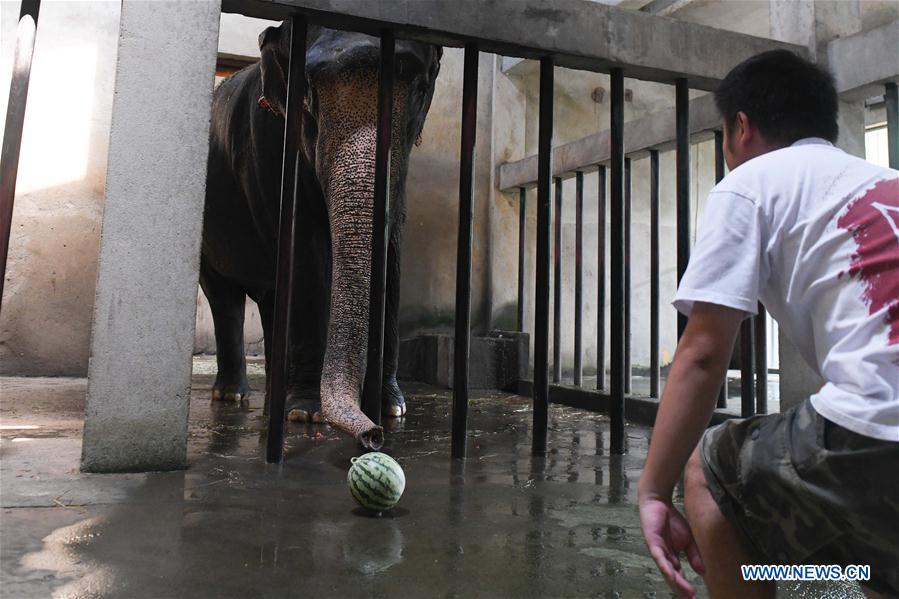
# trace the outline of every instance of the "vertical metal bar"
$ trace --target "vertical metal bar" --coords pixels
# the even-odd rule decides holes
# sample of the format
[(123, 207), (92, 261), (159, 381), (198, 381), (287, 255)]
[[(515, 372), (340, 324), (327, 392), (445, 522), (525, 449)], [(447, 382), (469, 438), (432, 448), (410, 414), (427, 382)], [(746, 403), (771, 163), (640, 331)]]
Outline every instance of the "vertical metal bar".
[(741, 356), (741, 413), (742, 417), (748, 417), (754, 415), (755, 411), (753, 369), (755, 359), (754, 354), (755, 349), (754, 344), (754, 318), (748, 318), (742, 321), (740, 332)]
[(4, 133), (0, 158), (0, 302), (2, 300), (6, 271), (17, 174), (32, 60), (36, 36), (40, 4), (40, 0), (22, 0), (17, 30)]
[(519, 230), (518, 263), (518, 276), (517, 329), (520, 333), (524, 331), (525, 308), (525, 260), (527, 224), (526, 220), (527, 198), (526, 188), (522, 187), (519, 190)]
[(896, 82), (889, 82), (885, 84), (885, 99), (887, 118), (888, 160), (889, 167), (893, 169), (899, 169), (899, 90)]
[(625, 158), (624, 183), (624, 307), (624, 369), (625, 373), (624, 388), (624, 394), (631, 393), (632, 379), (631, 352), (632, 333), (631, 312), (632, 281), (631, 272), (631, 235), (632, 205), (631, 158)]
[(561, 358), (561, 313), (562, 291), (561, 259), (562, 245), (561, 241), (562, 227), (563, 181), (561, 177), (555, 177), (555, 187), (554, 243), (554, 272), (553, 281), (554, 285), (553, 308), (553, 382), (558, 384), (561, 380), (562, 367)]
[(294, 16), (291, 20), (290, 50), (287, 83), (287, 98), (283, 152), (277, 261), (273, 323), (273, 329), (269, 416), (266, 457), (269, 463), (279, 463), (283, 456), (283, 439), (284, 413), (288, 379), (288, 354), (294, 268), (294, 246), (299, 188), (297, 180), (301, 157), (300, 144), (303, 133), (303, 110), (306, 87), (305, 64), (307, 24), (304, 17)]
[(606, 286), (605, 280), (606, 264), (606, 167), (601, 164), (598, 168), (598, 201), (597, 206), (598, 214), (597, 235), (598, 239), (597, 246), (597, 354), (596, 362), (597, 378), (596, 389), (605, 390), (605, 341), (606, 335), (605, 320)]
[(583, 366), (582, 361), (582, 328), (583, 306), (583, 197), (584, 173), (579, 171), (576, 174), (576, 237), (575, 260), (575, 302), (574, 325), (574, 385), (580, 387), (582, 383)]
[(453, 458), (464, 458), (466, 454), (468, 404), (471, 292), (472, 242), (472, 228), (474, 196), (475, 149), (477, 124), (478, 68), (479, 50), (475, 42), (470, 42), (465, 46), (463, 81), (459, 198), (459, 220), (457, 254), (454, 354), (454, 368), (451, 454)]
[(549, 278), (550, 259), (551, 173), (552, 157), (554, 66), (552, 57), (541, 57), (540, 66), (538, 156), (536, 258), (534, 387), (533, 391), (534, 415), (532, 438), (532, 450), (534, 454), (543, 455), (546, 449), (548, 418), (548, 397), (549, 393), (548, 374)]
[(611, 101), (610, 128), (611, 158), (610, 162), (611, 178), (610, 188), (611, 282), (611, 309), (610, 328), (611, 340), (610, 349), (611, 357), (610, 380), (610, 451), (614, 454), (622, 454), (625, 450), (625, 434), (624, 430), (625, 408), (624, 394), (625, 382), (625, 357), (624, 316), (623, 306), (625, 297), (624, 188), (625, 153), (624, 140), (624, 83), (623, 70), (613, 67), (610, 71), (610, 95)]
[[(724, 178), (725, 161), (723, 151), (723, 131), (715, 131), (714, 136), (714, 151), (715, 161), (714, 163), (716, 184)], [(721, 388), (720, 387), (716, 408), (725, 408), (727, 404), (727, 396), (728, 392), (727, 385), (727, 371), (725, 373)]]
[(659, 151), (650, 149), (650, 278), (650, 397), (660, 398), (660, 352), (659, 301), (660, 294), (659, 211)]
[[(689, 106), (689, 88), (687, 79), (680, 78), (676, 80), (676, 195), (677, 217), (677, 280), (679, 284), (689, 261), (690, 249), (690, 171)], [(678, 338), (681, 336), (686, 326), (687, 318), (679, 313), (677, 318)]]
[(759, 301), (758, 308), (758, 314), (755, 318), (755, 341), (756, 395), (756, 413), (765, 414), (768, 412), (767, 401), (767, 379), (768, 375), (767, 356), (767, 318), (766, 311), (763, 305)]
[(383, 347), (386, 294), (387, 249), (390, 206), (390, 172), (392, 133), (395, 39), (393, 33), (388, 30), (381, 34), (378, 94), (377, 138), (375, 160), (374, 200), (371, 256), (370, 304), (366, 373), (363, 387), (362, 410), (375, 424), (380, 424), (383, 375)]

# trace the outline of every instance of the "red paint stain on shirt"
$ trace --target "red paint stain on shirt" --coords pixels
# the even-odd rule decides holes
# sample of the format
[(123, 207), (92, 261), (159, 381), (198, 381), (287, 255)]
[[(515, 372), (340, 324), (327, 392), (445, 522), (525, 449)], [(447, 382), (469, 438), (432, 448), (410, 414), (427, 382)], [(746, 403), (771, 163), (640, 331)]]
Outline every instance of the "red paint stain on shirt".
[(862, 298), (872, 315), (885, 309), (884, 320), (889, 329), (889, 345), (899, 344), (899, 178), (880, 181), (861, 196), (851, 201), (845, 213), (836, 221), (839, 227), (851, 233), (858, 248), (852, 256), (848, 272), (850, 276), (859, 278), (864, 286)]

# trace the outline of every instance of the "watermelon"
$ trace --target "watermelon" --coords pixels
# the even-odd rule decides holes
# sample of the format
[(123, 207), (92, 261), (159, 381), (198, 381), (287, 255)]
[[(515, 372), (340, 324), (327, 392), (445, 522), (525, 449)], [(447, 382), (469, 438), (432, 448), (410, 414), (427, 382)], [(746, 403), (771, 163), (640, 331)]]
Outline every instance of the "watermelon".
[(375, 512), (380, 512), (392, 508), (399, 500), (404, 490), (405, 484), (405, 475), (399, 464), (387, 454), (379, 452), (372, 452), (351, 459), (351, 466), (348, 473), (347, 480), (351, 494), (362, 507)]

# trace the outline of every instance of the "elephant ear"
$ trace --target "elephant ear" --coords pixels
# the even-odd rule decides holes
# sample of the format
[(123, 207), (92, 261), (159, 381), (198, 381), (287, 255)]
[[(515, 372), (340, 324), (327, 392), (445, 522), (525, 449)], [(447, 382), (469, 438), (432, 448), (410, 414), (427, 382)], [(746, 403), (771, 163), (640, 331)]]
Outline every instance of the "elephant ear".
[(426, 54), (426, 68), (419, 81), (412, 96), (410, 107), (413, 115), (408, 124), (408, 139), (414, 140), (414, 146), (420, 146), (422, 142), (421, 135), (426, 117), (432, 101), (436, 80), (439, 74), (443, 51), (442, 47), (428, 45)]
[(259, 45), (261, 54), (260, 63), (262, 93), (258, 101), (259, 105), (283, 117), (286, 111), (286, 103), (287, 87), (285, 73), (285, 66), (286, 58), (283, 51), (283, 40), (285, 29), (283, 25), (276, 27), (268, 27), (259, 35)]

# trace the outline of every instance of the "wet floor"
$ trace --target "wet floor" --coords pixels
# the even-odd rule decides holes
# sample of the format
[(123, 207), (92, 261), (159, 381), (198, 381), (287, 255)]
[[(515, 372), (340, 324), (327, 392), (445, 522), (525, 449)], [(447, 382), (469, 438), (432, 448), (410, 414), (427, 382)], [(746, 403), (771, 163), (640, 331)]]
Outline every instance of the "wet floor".
[[(409, 413), (389, 428), (384, 450), (400, 461), (408, 484), (398, 508), (378, 519), (357, 510), (344, 482), (350, 458), (359, 452), (352, 440), (324, 426), (287, 425), (285, 462), (279, 467), (265, 464), (261, 399), (257, 394), (243, 404), (211, 403), (208, 364), (199, 363), (191, 402), (189, 468), (183, 472), (101, 475), (78, 472), (84, 381), (77, 379), (2, 379), (2, 441), (0, 445), (2, 597), (470, 597), (636, 597), (669, 596), (642, 543), (636, 509), (636, 485), (647, 449), (649, 428), (627, 427), (628, 455), (611, 457), (607, 452), (608, 423), (605, 417), (563, 407), (551, 407), (549, 451), (544, 459), (530, 455), (531, 401), (514, 395), (481, 393), (470, 407), (469, 460), (454, 464), (449, 458), (450, 391), (405, 382)], [(818, 596), (822, 588), (806, 588), (804, 596)], [(259, 390), (261, 379), (256, 375), (250, 383)], [(852, 589), (832, 589), (837, 597)]]

